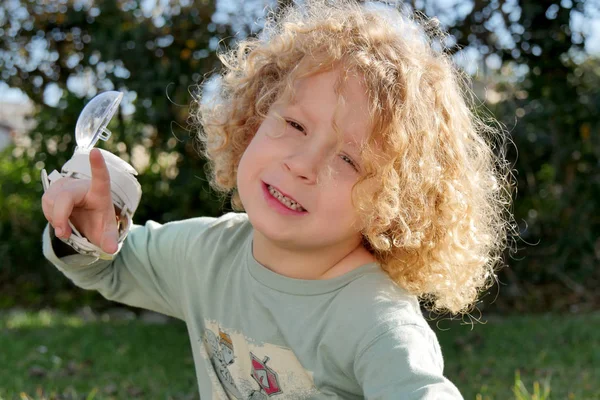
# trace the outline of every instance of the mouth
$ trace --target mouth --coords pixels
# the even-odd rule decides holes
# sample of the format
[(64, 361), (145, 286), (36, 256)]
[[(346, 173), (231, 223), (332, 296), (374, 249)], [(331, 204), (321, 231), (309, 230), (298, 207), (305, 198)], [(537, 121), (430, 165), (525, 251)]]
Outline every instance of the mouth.
[(263, 182), (263, 186), (265, 190), (269, 193), (271, 197), (275, 199), (283, 206), (292, 211), (302, 213), (306, 213), (307, 211), (299, 202), (290, 196), (286, 194), (274, 186)]

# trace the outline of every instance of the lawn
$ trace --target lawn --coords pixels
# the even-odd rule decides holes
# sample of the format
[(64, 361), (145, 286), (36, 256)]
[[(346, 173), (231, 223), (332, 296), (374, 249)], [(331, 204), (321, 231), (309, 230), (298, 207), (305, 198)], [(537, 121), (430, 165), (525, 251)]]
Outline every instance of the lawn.
[[(44, 311), (0, 314), (0, 399), (149, 399), (197, 399), (194, 367), (185, 326), (178, 321), (162, 325), (144, 323), (138, 320), (84, 322), (81, 318)], [(533, 395), (524, 395), (526, 390), (533, 394), (535, 382), (543, 389), (545, 382), (551, 387), (548, 399), (600, 399), (600, 314), (589, 315), (494, 317), (490, 316), (485, 324), (463, 325), (456, 321), (440, 320), (435, 328), (445, 356), (446, 374), (459, 388), (466, 399), (480, 400), (535, 399)], [(515, 394), (513, 390), (520, 381), (523, 387)]]
[[(529, 392), (533, 392), (534, 383), (548, 383), (551, 389), (548, 399), (576, 399), (587, 400), (600, 399), (600, 313), (582, 315), (555, 315), (500, 317), (489, 317), (485, 325), (477, 324), (472, 327), (468, 325), (458, 326), (447, 321), (438, 323), (441, 329), (450, 329), (437, 332), (446, 361), (446, 375), (456, 383), (466, 399), (501, 400), (518, 398), (513, 393), (517, 372)], [(532, 398), (524, 395), (523, 399)]]

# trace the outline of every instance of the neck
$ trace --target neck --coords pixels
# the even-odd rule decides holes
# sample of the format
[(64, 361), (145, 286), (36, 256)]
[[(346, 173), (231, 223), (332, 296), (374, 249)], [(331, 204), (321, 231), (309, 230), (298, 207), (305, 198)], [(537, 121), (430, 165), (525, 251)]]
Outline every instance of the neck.
[(297, 279), (313, 280), (328, 279), (340, 276), (361, 266), (375, 261), (374, 257), (363, 247), (360, 239), (354, 241), (344, 242), (337, 245), (310, 249), (294, 249), (279, 245), (271, 241), (256, 230), (254, 230), (252, 251), (255, 259), (261, 264), (272, 271), (284, 276)]

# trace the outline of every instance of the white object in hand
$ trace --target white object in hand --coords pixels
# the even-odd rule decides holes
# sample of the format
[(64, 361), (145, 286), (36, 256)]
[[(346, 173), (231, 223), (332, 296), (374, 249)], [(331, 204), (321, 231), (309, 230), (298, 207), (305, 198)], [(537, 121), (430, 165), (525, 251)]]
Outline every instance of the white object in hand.
[[(64, 177), (69, 177), (77, 179), (92, 179), (89, 153), (99, 139), (106, 141), (112, 133), (106, 128), (115, 112), (124, 94), (114, 91), (109, 91), (101, 94), (92, 99), (83, 110), (78, 119), (76, 127), (76, 137), (77, 145), (73, 157), (63, 165), (61, 172), (54, 170), (49, 176), (44, 169), (41, 173), (42, 182), (45, 192), (51, 184)], [(110, 176), (112, 197), (114, 205), (121, 210), (120, 219), (123, 223), (119, 227), (118, 249), (120, 249), (132, 223), (132, 219), (141, 199), (141, 187), (136, 178), (137, 172), (132, 166), (120, 158), (105, 150), (99, 149), (103, 156)], [(79, 253), (109, 260), (114, 258), (114, 254), (108, 254), (85, 238), (69, 220), (72, 233), (68, 239), (58, 238), (72, 247)]]

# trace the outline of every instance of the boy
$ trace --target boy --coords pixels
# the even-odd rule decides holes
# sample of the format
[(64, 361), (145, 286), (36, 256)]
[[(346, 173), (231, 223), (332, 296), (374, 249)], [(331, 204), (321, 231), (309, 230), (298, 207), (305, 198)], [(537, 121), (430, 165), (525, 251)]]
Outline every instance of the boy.
[[(245, 41), (223, 58), (226, 69), (218, 102), (201, 105), (197, 115), (205, 155), (212, 162), (212, 186), (232, 196), (234, 207), (246, 211), (215, 218), (198, 218), (161, 225), (151, 221), (132, 227), (124, 243), (119, 238), (111, 190), (111, 176), (120, 172), (107, 168), (98, 149), (90, 151), (91, 179), (62, 179), (52, 184), (43, 197), (44, 214), (50, 223), (44, 235), (44, 255), (78, 286), (99, 291), (108, 299), (168, 314), (186, 321), (192, 345), (201, 398), (299, 398), (462, 399), (456, 387), (443, 376), (443, 362), (438, 341), (421, 314), (418, 298), (431, 300), (434, 308), (463, 312), (489, 280), (505, 224), (498, 182), (505, 178), (499, 174), (487, 143), (478, 137), (477, 122), (460, 95), (449, 60), (432, 51), (421, 30), (398, 13), (349, 2), (311, 2), (302, 10), (291, 9), (260, 39)], [(71, 233), (67, 219), (92, 243), (114, 255), (112, 261), (75, 253), (52, 235), (54, 230), (64, 241)]]

